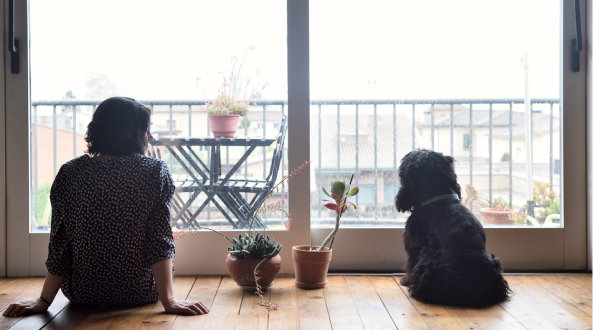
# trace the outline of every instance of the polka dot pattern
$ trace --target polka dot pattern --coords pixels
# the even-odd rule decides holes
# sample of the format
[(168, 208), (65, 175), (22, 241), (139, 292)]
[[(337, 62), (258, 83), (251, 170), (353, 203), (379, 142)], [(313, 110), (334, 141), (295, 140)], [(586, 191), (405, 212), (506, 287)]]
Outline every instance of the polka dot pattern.
[(175, 253), (170, 222), (170, 202), (175, 190), (167, 164), (160, 160), (140, 155), (123, 158), (96, 160), (86, 154), (64, 164), (57, 175), (51, 189), (52, 221), (48, 257), (46, 265), (50, 274), (66, 277), (61, 288), (65, 296), (74, 303), (99, 306), (144, 304), (158, 301), (158, 296), (151, 268), (152, 264), (174, 257)]

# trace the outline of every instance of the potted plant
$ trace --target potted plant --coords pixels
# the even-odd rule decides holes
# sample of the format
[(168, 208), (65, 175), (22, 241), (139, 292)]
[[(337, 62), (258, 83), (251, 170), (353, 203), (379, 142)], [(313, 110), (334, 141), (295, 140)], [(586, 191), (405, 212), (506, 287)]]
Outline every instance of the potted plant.
[[(222, 71), (222, 84), (215, 99), (211, 102), (205, 102), (209, 120), (210, 128), (215, 138), (233, 138), (237, 130), (240, 116), (246, 116), (250, 102), (256, 92), (261, 92), (266, 87), (267, 83), (251, 83), (251, 73), (246, 79), (242, 79), (241, 72), (245, 58), (248, 52), (256, 49), (256, 46), (250, 46), (244, 54), (241, 62), (237, 69), (237, 57), (232, 55), (231, 60), (233, 63), (230, 77)], [(255, 74), (259, 75), (259, 70), (255, 69)], [(199, 85), (200, 77), (195, 81)], [(256, 105), (255, 100), (253, 105)]]
[[(265, 234), (265, 226), (262, 234), (252, 230), (255, 219), (255, 215), (251, 220), (249, 231), (243, 235), (239, 234), (238, 238), (231, 239), (224, 234), (214, 229), (201, 227), (215, 232), (227, 239), (233, 245), (228, 248), (229, 253), (226, 259), (226, 265), (230, 275), (240, 288), (255, 291), (260, 297), (260, 305), (270, 309), (277, 309), (277, 306), (264, 299), (262, 291), (271, 286), (281, 267), (281, 258), (279, 254), (283, 245), (275, 241)], [(266, 202), (274, 192), (285, 191), (286, 184), (311, 163), (307, 161), (299, 167), (292, 170), (290, 174), (285, 176), (273, 187), (260, 204), (255, 214), (259, 215), (275, 211), (282, 212), (286, 217), (285, 228), (292, 231), (292, 219), (283, 207), (287, 197), (285, 192), (281, 199), (271, 204)], [(178, 239), (188, 235), (197, 235), (198, 229), (189, 229), (174, 233), (174, 238)]]
[(558, 226), (560, 218), (560, 202), (554, 190), (548, 190), (551, 186), (551, 184), (536, 181), (532, 190), (533, 191), (534, 211), (538, 210), (538, 214), (533, 217), (526, 214), (526, 205), (523, 205), (517, 213), (513, 211), (512, 218), (517, 224), (526, 224), (528, 223), (534, 226)]
[[(327, 282), (327, 274), (332, 253), (331, 245), (338, 231), (341, 217), (346, 210), (349, 203), (353, 208), (357, 208), (355, 204), (351, 202), (347, 202), (347, 198), (356, 195), (359, 191), (358, 187), (349, 188), (354, 175), (352, 175), (350, 182), (347, 186), (345, 182), (337, 181), (331, 183), (331, 195), (322, 187), (323, 193), (333, 200), (323, 200), (328, 202), (325, 207), (336, 212), (336, 220), (334, 229), (332, 231), (320, 246), (311, 246), (305, 245), (292, 247), (292, 252), (295, 268), (295, 282), (297, 287), (305, 289), (314, 289), (323, 288)], [(330, 244), (329, 248), (326, 246)]]
[(482, 222), (485, 225), (514, 225), (515, 223), (512, 219), (513, 214), (513, 210), (507, 206), (509, 205), (502, 197), (498, 197), (494, 202), (492, 208), (482, 208), (479, 210), (481, 214)]
[(539, 209), (536, 218), (538, 222), (547, 226), (552, 226), (555, 224), (554, 220), (560, 220), (560, 202), (554, 190), (547, 190), (551, 187), (551, 183), (534, 182), (533, 193), (534, 207)]

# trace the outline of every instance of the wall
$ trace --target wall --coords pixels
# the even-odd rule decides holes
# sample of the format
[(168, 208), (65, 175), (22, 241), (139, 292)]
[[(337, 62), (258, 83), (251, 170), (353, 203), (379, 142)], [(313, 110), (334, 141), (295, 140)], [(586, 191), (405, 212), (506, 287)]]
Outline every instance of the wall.
[[(53, 128), (38, 125), (37, 130), (38, 140), (38, 146), (37, 153), (39, 158), (37, 164), (38, 168), (37, 179), (39, 184), (46, 182), (52, 182), (54, 177), (53, 175), (54, 171), (53, 159), (54, 155), (53, 147), (54, 145)], [(58, 129), (56, 133), (57, 141), (56, 155), (57, 163), (57, 170), (59, 170), (60, 166), (73, 158), (73, 136), (72, 132)], [(83, 155), (86, 148), (86, 144), (83, 133), (76, 136), (76, 157)], [(35, 154), (33, 153), (32, 163), (35, 161)], [(32, 148), (35, 147), (33, 143)]]

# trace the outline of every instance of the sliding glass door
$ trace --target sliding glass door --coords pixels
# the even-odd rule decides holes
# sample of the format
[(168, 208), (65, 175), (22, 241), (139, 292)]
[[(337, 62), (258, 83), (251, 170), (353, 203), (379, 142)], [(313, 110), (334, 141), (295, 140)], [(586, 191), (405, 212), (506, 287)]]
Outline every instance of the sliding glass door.
[[(15, 0), (15, 36), (20, 42), (20, 74), (10, 73), (10, 52), (4, 51), (5, 102), (2, 106), (6, 144), (0, 153), (5, 175), (0, 178), (6, 198), (6, 274), (10, 276), (43, 275), (51, 220), (48, 192), (61, 164), (84, 153), (86, 127), (99, 101), (118, 94), (133, 97), (152, 108), (151, 133), (163, 140), (212, 139), (206, 107), (233, 79), (252, 86), (241, 97), (251, 100), (249, 113), (241, 119), (236, 139), (274, 139), (279, 133), (282, 120), (286, 115), (289, 133), (281, 163), (271, 163), (276, 144), (258, 146), (244, 160), (248, 147), (222, 146), (219, 152), (221, 177), (232, 172), (233, 178), (263, 180), (276, 168), (279, 179), (309, 159), (312, 165), (290, 183), (290, 189), (273, 194), (274, 202), (287, 196), (293, 231), (285, 231), (286, 216), (272, 213), (262, 219), (277, 241), (283, 242), (283, 272), (292, 273), (290, 246), (320, 243), (333, 227), (331, 212), (322, 206), (320, 188), (335, 180), (351, 180), (360, 187), (355, 210), (348, 210), (334, 245), (333, 270), (388, 271), (401, 269), (406, 258), (401, 237), (407, 215), (396, 212), (393, 201), (398, 188), (397, 172), (402, 156), (419, 147), (454, 156), (465, 202), (486, 227), (488, 251), (500, 257), (506, 269), (584, 269), (586, 265), (586, 189), (585, 138), (585, 67), (582, 53), (580, 73), (570, 71), (570, 40), (576, 36), (573, 1), (506, 1), (486, 4), (468, 0), (432, 1), (421, 5), (405, 1), (369, 1), (352, 6), (332, 1), (230, 1), (208, 2), (182, 1), (166, 4), (142, 1), (103, 1), (99, 2)], [(180, 189), (172, 212), (179, 215), (172, 224), (174, 230), (213, 227), (236, 234), (245, 230), (235, 207), (219, 197), (196, 196)], [(213, 233), (203, 231), (177, 242), (176, 273), (223, 273), (227, 242)], [(152, 154), (166, 161), (179, 182), (190, 176), (182, 158), (167, 148), (155, 147)], [(197, 145), (192, 156), (212, 168), (212, 148)], [(510, 214), (500, 223), (490, 222), (482, 209), (505, 208)], [(240, 197), (250, 201), (251, 192), (242, 192)], [(4, 17), (8, 17), (8, 1), (4, 1)]]

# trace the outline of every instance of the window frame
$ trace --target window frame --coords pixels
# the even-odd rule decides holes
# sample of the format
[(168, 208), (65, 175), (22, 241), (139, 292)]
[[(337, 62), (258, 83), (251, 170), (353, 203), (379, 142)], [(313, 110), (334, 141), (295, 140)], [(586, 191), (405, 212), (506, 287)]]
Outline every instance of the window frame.
[[(561, 126), (563, 133), (561, 148), (563, 156), (562, 168), (564, 228), (486, 228), (488, 251), (502, 258), (505, 269), (524, 270), (581, 270), (587, 268), (587, 210), (584, 206), (587, 202), (586, 162), (579, 155), (587, 154), (586, 135), (586, 58), (581, 55), (581, 72), (575, 73), (570, 72), (570, 40), (575, 35), (574, 12), (572, 1), (560, 1), (562, 18), (561, 29), (561, 104), (563, 111)], [(11, 74), (9, 56), (6, 47), (3, 55), (4, 63), (0, 93), (4, 94), (4, 103), (0, 104), (0, 115), (6, 120), (0, 126), (0, 133), (11, 139), (0, 139), (0, 213), (6, 217), (0, 217), (0, 246), (7, 246), (0, 250), (0, 268), (0, 276), (37, 276), (46, 274), (44, 265), (49, 237), (48, 233), (29, 233), (29, 183), (29, 167), (22, 164), (29, 162), (30, 99), (28, 65), (28, 1), (16, 0), (16, 37), (21, 40), (21, 74)], [(288, 164), (291, 169), (310, 159), (309, 139), (310, 117), (309, 64), (309, 0), (287, 0), (288, 112), (288, 125), (293, 137), (288, 139)], [(382, 271), (400, 270), (405, 261), (402, 238), (404, 228), (343, 228), (336, 239), (331, 270)], [(310, 228), (310, 207), (309, 180), (295, 180), (291, 185), (289, 211), (294, 219), (293, 232), (274, 232), (274, 236), (285, 245), (280, 256), (285, 258), (282, 273), (292, 273), (291, 245), (319, 244), (331, 228)], [(226, 255), (227, 242), (208, 232), (177, 241), (176, 274), (221, 274), (226, 272), (223, 260)], [(1, 21), (5, 20), (8, 5), (5, 1)], [(207, 241), (208, 253), (198, 253), (205, 245)], [(310, 172), (308, 168), (300, 176), (309, 177)], [(584, 1), (580, 0), (582, 8), (586, 8)]]

